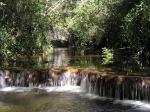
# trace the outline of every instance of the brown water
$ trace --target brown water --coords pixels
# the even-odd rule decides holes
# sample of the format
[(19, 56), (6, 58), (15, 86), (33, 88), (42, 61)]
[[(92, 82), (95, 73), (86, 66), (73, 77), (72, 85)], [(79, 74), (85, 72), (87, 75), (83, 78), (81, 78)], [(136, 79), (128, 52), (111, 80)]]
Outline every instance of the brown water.
[(17, 92), (19, 93), (13, 92), (9, 92), (7, 93), (1, 92), (0, 99), (0, 112), (149, 112), (150, 110), (150, 108), (148, 104), (140, 103), (141, 102), (126, 101), (126, 102), (114, 100), (112, 99), (103, 98), (91, 96), (87, 94), (81, 93), (61, 92), (52, 92), (48, 93), (44, 91), (31, 91), (29, 92)]
[(66, 48), (55, 48), (53, 52), (49, 54), (45, 55), (41, 55), (35, 56), (29, 58), (24, 56), (18, 57), (16, 59), (7, 61), (3, 63), (0, 63), (0, 68), (21, 68), (40, 69), (44, 69), (56, 67), (71, 67), (90, 68), (94, 69), (98, 71), (111, 69), (112, 72), (115, 72), (115, 74), (122, 72), (127, 75), (145, 75), (149, 76), (150, 71), (150, 67), (146, 64), (144, 64), (141, 62), (135, 59), (133, 59), (129, 57), (119, 57), (116, 63), (110, 66), (106, 66), (102, 65), (102, 57), (99, 55), (76, 55)]
[[(0, 87), (0, 112), (150, 112), (150, 104), (144, 103), (139, 101), (123, 100), (110, 99), (102, 97), (95, 96), (91, 94), (85, 93), (81, 91), (80, 87), (74, 87), (70, 86), (64, 87), (58, 87), (58, 84), (53, 84), (52, 82), (53, 87), (43, 88), (37, 88), (31, 87), (29, 82), (31, 81), (27, 80), (29, 88), (23, 86), (26, 85), (25, 81), (20, 81), (25, 83), (21, 83), (16, 84), (17, 78), (14, 80), (14, 84), (9, 84), (9, 86), (17, 86), (19, 87), (11, 87), (3, 88), (8, 84), (4, 84), (5, 77), (1, 72)], [(37, 56), (30, 58), (24, 57), (20, 57), (15, 60), (7, 62), (0, 64), (0, 71), (8, 68), (14, 69), (19, 68), (27, 68), (39, 70), (40, 69), (45, 69), (53, 67), (66, 67), (70, 66), (90, 69), (88, 68), (93, 68), (96, 70), (106, 73), (109, 72), (105, 70), (113, 71), (114, 75), (119, 75), (123, 72), (126, 75), (132, 74), (133, 75), (141, 75), (141, 76), (145, 75), (149, 76), (150, 71), (148, 67), (142, 65), (138, 62), (129, 60), (121, 61), (121, 63), (107, 67), (101, 65), (101, 57), (97, 55), (80, 56), (72, 55), (68, 49), (55, 49), (53, 53), (49, 55), (45, 56)], [(26, 74), (20, 74), (12, 71), (14, 77), (26, 76), (30, 76), (29, 74), (25, 75)], [(34, 85), (38, 86), (42, 85), (41, 77), (45, 75), (40, 75), (39, 79), (37, 79), (40, 83)], [(43, 74), (43, 72), (39, 72), (39, 74)], [(19, 86), (23, 84), (22, 87)], [(107, 88), (107, 83), (106, 86)]]

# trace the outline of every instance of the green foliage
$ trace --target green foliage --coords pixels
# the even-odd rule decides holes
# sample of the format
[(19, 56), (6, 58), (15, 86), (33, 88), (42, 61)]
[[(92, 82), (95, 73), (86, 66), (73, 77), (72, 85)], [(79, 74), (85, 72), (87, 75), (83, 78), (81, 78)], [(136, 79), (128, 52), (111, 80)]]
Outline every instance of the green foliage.
[(61, 4), (50, 13), (49, 12), (49, 17), (52, 25), (68, 29), (71, 35), (71, 46), (73, 46), (81, 50), (85, 50), (89, 48), (89, 44), (93, 44), (93, 39), (97, 39), (97, 45), (101, 39), (103, 32), (104, 32), (103, 25), (105, 18), (107, 18), (107, 7), (104, 3), (104, 0), (98, 1), (100, 2), (93, 0), (85, 0), (87, 1), (74, 0), (74, 1), (67, 0)]
[(149, 34), (149, 28), (150, 12), (149, 14), (150, 8), (149, 9), (150, 2), (145, 0), (111, 0), (78, 0), (72, 1), (66, 0), (66, 1), (62, 3), (49, 14), (49, 16), (52, 26), (57, 26), (63, 28), (67, 28), (70, 33), (70, 43), (72, 47), (76, 48), (76, 50), (80, 51), (93, 50), (91, 51), (97, 50), (101, 50), (101, 48), (106, 47), (111, 48), (117, 51), (117, 49), (129, 49), (136, 56), (144, 55), (148, 57), (150, 53), (148, 49), (150, 49), (149, 46), (150, 41)]
[(104, 65), (108, 65), (113, 63), (114, 61), (114, 53), (113, 49), (109, 49), (105, 47), (103, 48), (102, 49), (102, 55), (103, 53), (102, 57), (103, 55), (102, 64)]
[[(14, 43), (8, 45), (11, 46), (9, 50), (15, 55), (29, 55), (29, 56), (33, 55), (37, 53), (43, 52), (45, 51), (45, 47), (49, 45), (50, 44), (48, 38), (47, 39), (49, 28), (49, 23), (48, 18), (49, 17), (45, 16), (46, 4), (46, 2), (42, 0), (4, 0), (1, 2), (5, 5), (1, 5), (0, 12), (2, 14), (0, 17), (0, 27), (5, 29), (5, 31), (1, 30), (1, 40), (2, 38), (6, 41), (10, 38), (12, 38), (13, 42)], [(2, 34), (5, 34), (5, 32), (7, 32), (9, 36), (5, 35), (4, 37)]]
[(13, 37), (8, 33), (6, 29), (2, 28), (0, 28), (0, 61), (3, 61), (8, 58), (12, 56), (12, 47), (14, 43), (14, 39), (15, 41), (14, 37)]
[[(141, 56), (146, 57), (150, 57), (150, 49), (149, 45), (150, 41), (150, 12), (150, 2), (147, 0), (84, 0), (28, 0), (2, 0), (0, 3), (0, 26), (1, 40), (7, 45), (4, 47), (0, 46), (1, 51), (1, 55), (13, 53), (19, 55), (25, 54), (26, 55), (33, 55), (37, 53), (43, 52), (48, 49), (49, 41), (47, 37), (49, 30), (53, 30), (53, 27), (55, 27), (68, 30), (70, 34), (70, 46), (74, 48), (78, 51), (84, 52), (88, 50), (95, 51), (95, 50), (102, 51), (106, 55), (104, 59), (104, 64), (111, 63), (111, 57), (115, 57), (112, 54), (118, 50), (123, 49), (128, 49), (133, 53), (136, 58)], [(114, 49), (114, 51), (107, 49), (106, 48)], [(10, 43), (7, 43), (7, 40), (10, 40)], [(108, 53), (110, 56), (106, 57)]]
[(141, 0), (141, 2), (134, 7), (125, 17), (124, 20), (125, 20), (123, 32), (123, 37), (125, 42), (129, 44), (128, 45), (134, 52), (136, 57), (142, 55), (148, 57), (150, 52), (149, 48), (150, 38), (149, 33), (150, 35), (150, 12), (149, 14), (150, 8), (150, 3), (149, 1)]
[(99, 4), (94, 1), (96, 0), (87, 0), (85, 1), (78, 1), (77, 4), (76, 8), (72, 11), (74, 11), (74, 16), (70, 18), (68, 18), (68, 28), (71, 29), (71, 32), (76, 32), (78, 34), (77, 40), (75, 44), (75, 46), (78, 46), (80, 50), (81, 49), (85, 49), (84, 50), (89, 47), (89, 44), (92, 44), (92, 40), (96, 38), (99, 41), (97, 41), (98, 43), (101, 39), (102, 35), (104, 31), (103, 26), (104, 26), (103, 22), (104, 23), (105, 18), (107, 18), (107, 7), (102, 3), (104, 2), (103, 0), (99, 2)]

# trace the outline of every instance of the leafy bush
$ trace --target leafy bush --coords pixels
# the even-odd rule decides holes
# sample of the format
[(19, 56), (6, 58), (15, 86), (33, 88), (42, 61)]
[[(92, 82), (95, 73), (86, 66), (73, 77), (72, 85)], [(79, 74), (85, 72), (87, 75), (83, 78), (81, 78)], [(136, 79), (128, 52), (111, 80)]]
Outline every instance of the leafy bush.
[(1, 28), (0, 29), (0, 57), (1, 61), (6, 59), (10, 57), (12, 54), (12, 46), (14, 43), (14, 37), (9, 34), (6, 30), (7, 29)]
[(102, 54), (103, 57), (102, 62), (103, 65), (108, 65), (113, 63), (114, 61), (114, 53), (113, 49), (109, 49), (105, 47), (103, 48), (102, 49), (103, 56)]
[[(8, 53), (6, 49), (8, 48), (6, 47), (10, 47), (13, 54), (20, 55), (28, 55), (30, 56), (35, 55), (39, 53), (47, 52), (46, 50), (47, 48), (45, 47), (49, 47), (50, 43), (47, 37), (48, 37), (49, 25), (49, 21), (47, 16), (45, 16), (45, 12), (46, 2), (42, 0), (4, 0), (2, 3), (6, 5), (0, 5), (0, 14), (1, 12), (2, 16), (0, 16), (0, 29), (1, 29), (5, 28), (5, 32), (4, 30), (0, 30), (0, 36), (1, 36), (0, 40), (4, 40), (0, 43), (5, 45), (2, 47), (1, 45), (0, 49), (1, 54), (5, 57)], [(7, 43), (12, 39), (13, 39), (13, 44)], [(1, 1), (0, 4), (2, 4)], [(6, 40), (9, 39), (11, 39), (10, 40)]]

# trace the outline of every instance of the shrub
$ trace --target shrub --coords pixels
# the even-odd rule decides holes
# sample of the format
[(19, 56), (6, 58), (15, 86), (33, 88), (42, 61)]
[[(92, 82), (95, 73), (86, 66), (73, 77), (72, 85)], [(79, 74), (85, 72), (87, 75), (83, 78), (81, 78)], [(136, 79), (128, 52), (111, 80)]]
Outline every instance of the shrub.
[(102, 49), (102, 55), (103, 53), (102, 57), (103, 55), (102, 64), (104, 65), (108, 65), (113, 63), (114, 61), (114, 53), (113, 49), (109, 49), (105, 47), (103, 48)]

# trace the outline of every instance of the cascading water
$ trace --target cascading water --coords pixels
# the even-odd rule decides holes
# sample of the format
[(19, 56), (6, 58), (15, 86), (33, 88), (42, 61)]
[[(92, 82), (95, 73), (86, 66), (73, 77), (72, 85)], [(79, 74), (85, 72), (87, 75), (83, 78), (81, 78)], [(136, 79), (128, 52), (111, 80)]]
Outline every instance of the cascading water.
[(46, 87), (50, 89), (52, 88), (53, 90), (58, 88), (62, 90), (77, 89), (72, 87), (78, 86), (84, 92), (97, 95), (104, 97), (119, 99), (124, 100), (122, 99), (137, 100), (150, 102), (150, 78), (148, 77), (128, 76), (104, 76), (96, 74), (79, 72), (71, 72), (68, 70), (54, 70), (56, 71), (48, 70), (15, 70), (17, 71), (9, 72), (1, 71), (0, 74), (0, 88), (11, 87), (20, 87), (39, 88)]
[(81, 79), (79, 75), (77, 75), (74, 73), (72, 73), (68, 70), (58, 70), (54, 71), (48, 70), (15, 70), (17, 71), (10, 72), (9, 77), (7, 77), (7, 81), (4, 77), (6, 76), (6, 73), (4, 72), (0, 73), (3, 74), (0, 78), (0, 87), (3, 89), (0, 89), (0, 91), (7, 91), (13, 90), (17, 88), (26, 89), (40, 88), (44, 88), (48, 90), (49, 91), (53, 91), (58, 90), (62, 91), (71, 90), (79, 89), (79, 83)]
[[(146, 77), (130, 76), (103, 76), (95, 77), (94, 75), (90, 75), (86, 74), (88, 75), (82, 80), (81, 85), (82, 89), (89, 87), (89, 89), (86, 89), (88, 93), (90, 93), (98, 95), (104, 97), (114, 98), (124, 100), (122, 99), (136, 100), (145, 101), (149, 102), (150, 100), (150, 78)], [(86, 82), (89, 81), (89, 83)], [(94, 77), (96, 78), (93, 78)]]
[(5, 79), (4, 75), (2, 71), (0, 71), (0, 88), (2, 88), (6, 87)]
[(83, 76), (81, 83), (81, 87), (82, 91), (87, 92), (89, 92), (89, 86), (90, 88), (89, 83), (88, 75), (84, 75), (86, 76)]

